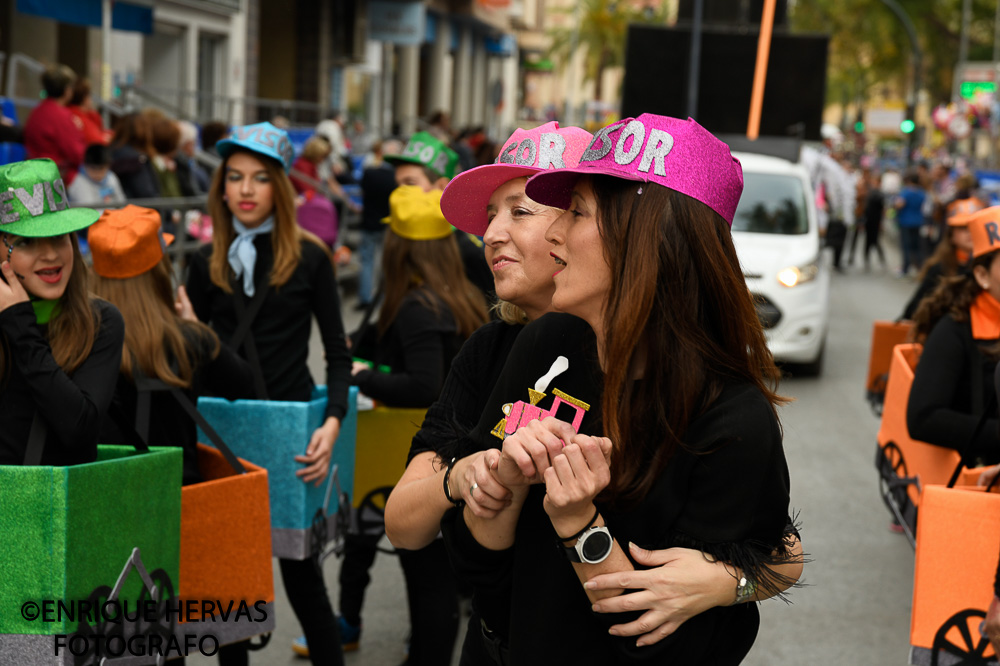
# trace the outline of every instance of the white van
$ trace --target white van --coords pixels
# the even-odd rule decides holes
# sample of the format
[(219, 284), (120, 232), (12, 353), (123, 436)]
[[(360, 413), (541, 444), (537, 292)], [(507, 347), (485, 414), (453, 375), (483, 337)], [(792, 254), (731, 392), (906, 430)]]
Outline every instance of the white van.
[(802, 165), (779, 158), (748, 153), (733, 152), (743, 165), (744, 188), (732, 225), (732, 235), (748, 286), (754, 297), (758, 315), (765, 330), (769, 347), (776, 361), (801, 364), (802, 374), (820, 375), (829, 319), (830, 270), (824, 260), (812, 189), (806, 169)]

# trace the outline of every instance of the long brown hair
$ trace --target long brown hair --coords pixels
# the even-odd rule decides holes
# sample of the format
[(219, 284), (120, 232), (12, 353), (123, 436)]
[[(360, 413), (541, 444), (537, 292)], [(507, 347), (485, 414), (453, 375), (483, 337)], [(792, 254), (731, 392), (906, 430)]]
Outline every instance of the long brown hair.
[[(994, 260), (1000, 257), (1000, 252), (994, 251), (974, 259), (967, 270), (951, 277), (944, 277), (935, 290), (922, 300), (913, 317), (915, 325), (913, 337), (915, 342), (923, 343), (940, 319), (950, 315), (955, 321), (961, 322), (970, 321), (969, 310), (972, 304), (983, 290), (975, 278), (973, 272), (974, 268), (979, 266), (989, 270)], [(983, 353), (992, 358), (1000, 358), (1000, 343), (982, 348)]]
[(145, 115), (138, 113), (132, 113), (121, 117), (115, 125), (114, 132), (110, 145), (114, 148), (129, 146), (148, 156), (153, 155), (152, 140), (152, 133), (150, 120)]
[(925, 262), (921, 270), (919, 277), (921, 281), (925, 279), (933, 266), (940, 265), (942, 270), (942, 277), (949, 277), (958, 274), (960, 267), (956, 252), (956, 248), (952, 242), (951, 237), (951, 233), (952, 227), (949, 227), (946, 233), (943, 234), (934, 252)]
[[(325, 249), (332, 263), (333, 258), (325, 244), (314, 235), (300, 228), (296, 222), (295, 191), (288, 177), (277, 161), (251, 151), (236, 150), (230, 156), (242, 151), (261, 161), (273, 186), (274, 198), (274, 229), (270, 232), (274, 253), (274, 263), (270, 272), (269, 284), (276, 287), (284, 285), (290, 278), (301, 260), (301, 240), (306, 239)], [(224, 199), (225, 193), (224, 179), (228, 162), (228, 157), (215, 171), (209, 192), (208, 206), (213, 225), (212, 253), (210, 259), (210, 276), (213, 283), (227, 293), (232, 293), (230, 281), (233, 276), (228, 260), (228, 249), (236, 235), (233, 223), (233, 216)]]
[[(728, 381), (742, 381), (755, 385), (768, 400), (777, 419), (776, 406), (786, 401), (774, 391), (781, 374), (775, 366), (742, 273), (727, 223), (716, 213), (697, 200), (656, 185), (644, 185), (641, 195), (635, 182), (599, 176), (590, 179), (597, 202), (599, 230), (611, 271), (611, 282), (604, 318), (604, 380), (602, 412), (605, 433), (615, 444), (610, 466), (616, 471), (606, 494), (614, 501), (629, 505), (645, 497), (673, 455), (683, 446), (687, 427), (715, 401)], [(644, 368), (643, 382), (632, 382), (632, 374), (639, 364)]]
[[(95, 274), (95, 292), (116, 306), (122, 314), (125, 324), (125, 338), (120, 372), (129, 378), (133, 378), (133, 365), (137, 364), (146, 376), (160, 379), (168, 385), (185, 388), (190, 387), (195, 364), (203, 359), (192, 359), (189, 346), (192, 338), (199, 336), (210, 341), (212, 349), (208, 360), (219, 353), (219, 339), (213, 331), (203, 324), (181, 319), (174, 310), (174, 297), (171, 279), (172, 270), (169, 255), (165, 255), (152, 269), (140, 275), (124, 279), (106, 278)], [(172, 367), (172, 362), (176, 362), (176, 372)]]
[[(82, 257), (76, 235), (70, 234), (73, 251), (73, 268), (65, 290), (59, 301), (59, 314), (53, 317), (48, 324), (48, 340), (55, 361), (67, 374), (71, 374), (89, 357), (100, 322), (100, 311), (90, 297), (89, 290), (89, 280), (90, 270)], [(0, 378), (7, 378), (7, 357), (9, 353), (9, 342), (5, 338), (0, 346)]]
[(394, 320), (405, 296), (417, 288), (416, 297), (432, 311), (438, 311), (440, 305), (426, 292), (431, 292), (443, 301), (453, 315), (460, 335), (466, 339), (480, 326), (486, 322), (487, 314), (484, 296), (466, 277), (458, 246), (453, 234), (441, 239), (416, 241), (401, 237), (390, 229), (386, 231), (383, 255), (383, 269), (385, 280), (385, 298), (379, 317), (377, 329), (380, 336), (384, 335)]

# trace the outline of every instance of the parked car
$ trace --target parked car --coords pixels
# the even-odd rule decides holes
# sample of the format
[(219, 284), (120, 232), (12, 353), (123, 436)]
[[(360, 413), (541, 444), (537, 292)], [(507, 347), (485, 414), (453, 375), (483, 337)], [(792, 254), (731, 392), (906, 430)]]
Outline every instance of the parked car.
[(743, 166), (744, 190), (734, 218), (732, 234), (748, 287), (754, 296), (758, 315), (765, 330), (769, 347), (777, 361), (801, 364), (801, 373), (815, 376), (821, 373), (829, 319), (830, 268), (825, 263), (812, 190), (807, 171), (802, 165), (775, 157), (736, 152)]

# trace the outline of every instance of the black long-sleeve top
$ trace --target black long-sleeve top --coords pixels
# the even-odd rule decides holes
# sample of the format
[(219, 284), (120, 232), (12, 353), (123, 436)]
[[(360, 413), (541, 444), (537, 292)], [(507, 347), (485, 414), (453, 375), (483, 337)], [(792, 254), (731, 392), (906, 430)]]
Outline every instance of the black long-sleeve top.
[[(452, 361), (465, 340), (458, 334), (454, 317), (447, 305), (427, 289), (415, 289), (404, 297), (391, 324), (383, 336), (376, 341), (369, 359), (377, 366), (382, 365), (389, 366), (391, 373), (368, 370), (359, 373), (351, 379), (361, 392), (387, 406), (417, 408), (430, 406), (438, 397)], [(429, 307), (428, 302), (436, 303), (436, 308)]]
[[(926, 341), (916, 369), (907, 407), (907, 427), (912, 438), (932, 444), (953, 449), (966, 455), (966, 460), (970, 462), (978, 458), (987, 463), (1000, 462), (1000, 441), (998, 437), (997, 401), (993, 381), (993, 376), (997, 363), (976, 350), (976, 346), (988, 347), (998, 341), (973, 340), (969, 321), (959, 322), (950, 316), (944, 316), (935, 325)], [(990, 416), (973, 443), (971, 450), (967, 450), (983, 408), (989, 410)], [(976, 406), (974, 393), (981, 390), (981, 403)]]
[[(317, 319), (326, 358), (326, 383), (328, 390), (327, 417), (343, 418), (346, 413), (351, 363), (347, 350), (340, 311), (340, 303), (332, 264), (326, 251), (313, 243), (303, 239), (300, 262), (286, 283), (278, 288), (268, 284), (274, 254), (269, 233), (253, 238), (258, 253), (254, 276), (256, 289), (267, 289), (267, 295), (251, 327), (259, 357), (268, 396), (271, 400), (309, 401), (314, 384), (307, 363), (312, 317)], [(199, 320), (209, 324), (226, 344), (236, 331), (238, 321), (233, 299), (240, 298), (249, 306), (249, 300), (238, 286), (232, 295), (226, 293), (211, 281), (209, 270), (210, 245), (193, 255), (187, 282), (188, 295)], [(245, 347), (240, 347), (240, 355), (245, 357)]]
[(511, 347), (524, 326), (508, 324), (498, 320), (489, 322), (475, 331), (454, 358), (439, 397), (428, 410), (420, 429), (413, 438), (407, 460), (407, 464), (419, 453), (433, 451), (446, 460), (465, 454), (471, 447), (464, 439), (473, 429), (484, 411), (491, 391), (502, 371)]
[(0, 333), (8, 346), (7, 370), (0, 399), (0, 465), (23, 465), (32, 419), (37, 409), (48, 428), (41, 464), (59, 466), (93, 462), (96, 458), (100, 426), (111, 401), (120, 364), (124, 337), (124, 324), (118, 309), (105, 301), (94, 299), (92, 303), (99, 324), (91, 351), (86, 360), (69, 376), (56, 362), (46, 336), (46, 327), (37, 324), (34, 309), (30, 303), (15, 304), (0, 312)]
[[(250, 365), (225, 344), (220, 345), (218, 355), (212, 359), (213, 340), (194, 329), (184, 329), (184, 333), (188, 348), (188, 355), (194, 371), (190, 388), (180, 389), (194, 405), (199, 395), (217, 395), (230, 400), (254, 397), (252, 371)], [(183, 449), (183, 484), (187, 485), (201, 481), (197, 451), (197, 425), (169, 391), (153, 391), (150, 398), (148, 444), (152, 446), (175, 446)], [(129, 428), (135, 428), (135, 422), (138, 391), (134, 381), (119, 372), (113, 402), (120, 419), (124, 417)], [(109, 415), (100, 434), (102, 443), (113, 444), (127, 443), (130, 439), (122, 432), (125, 426)]]
[[(509, 639), (510, 663), (526, 666), (557, 663), (604, 665), (626, 663), (739, 664), (754, 642), (760, 618), (755, 604), (714, 608), (688, 620), (669, 637), (652, 646), (636, 649), (634, 638), (615, 638), (606, 633), (610, 625), (633, 619), (620, 614), (595, 614), (542, 506), (545, 486), (537, 485), (531, 489), (520, 516), (512, 548), (493, 552), (479, 546), (469, 531), (461, 511), (451, 510), (441, 524), (455, 569), (476, 587), (477, 609), (489, 627)], [(788, 477), (777, 420), (765, 396), (750, 384), (728, 384), (710, 407), (690, 424), (684, 438), (688, 449), (677, 452), (647, 496), (633, 508), (619, 508), (597, 501), (598, 507), (613, 537), (623, 546), (631, 541), (644, 548), (657, 549), (679, 546), (698, 549), (760, 576), (772, 550), (783, 551), (788, 511)], [(472, 437), (481, 448), (499, 446), (500, 440), (492, 434), (508, 403), (528, 400), (528, 392), (559, 356), (567, 357), (570, 367), (549, 382), (539, 408), (552, 407), (555, 388), (588, 405), (579, 432), (601, 433), (599, 411), (602, 383), (592, 333), (586, 325), (562, 315), (549, 315), (526, 327), (515, 343), (507, 363)]]

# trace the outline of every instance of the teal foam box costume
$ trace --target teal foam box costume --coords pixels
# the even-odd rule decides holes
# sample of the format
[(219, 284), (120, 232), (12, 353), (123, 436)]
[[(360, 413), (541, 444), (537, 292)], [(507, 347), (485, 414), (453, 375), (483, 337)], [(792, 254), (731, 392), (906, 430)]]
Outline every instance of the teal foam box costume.
[[(304, 454), (313, 432), (324, 423), (327, 400), (326, 386), (315, 387), (311, 400), (307, 402), (246, 400), (229, 401), (219, 398), (199, 398), (198, 409), (237, 456), (267, 469), (269, 490), (273, 556), (289, 559), (305, 559), (320, 551), (327, 542), (339, 537), (349, 514), (349, 506), (342, 506), (340, 494), (352, 492), (357, 421), (356, 387), (351, 387), (348, 400), (349, 409), (343, 420), (331, 459), (331, 470), (326, 481), (318, 487), (313, 483), (305, 483), (294, 473), (304, 466), (294, 460), (294, 456)], [(199, 431), (199, 439), (204, 442), (204, 433)]]
[[(0, 557), (0, 662), (24, 664), (72, 663), (73, 658), (65, 648), (61, 657), (54, 657), (54, 635), (88, 632), (87, 626), (99, 632), (102, 619), (97, 614), (81, 615), (80, 602), (115, 599), (132, 614), (140, 600), (151, 600), (150, 581), (156, 585), (156, 600), (174, 599), (179, 573), (182, 453), (179, 448), (155, 447), (143, 454), (128, 446), (99, 446), (96, 462), (66, 467), (26, 466), (0, 466), (0, 532), (3, 544)], [(57, 602), (63, 602), (64, 610), (58, 613)]]

